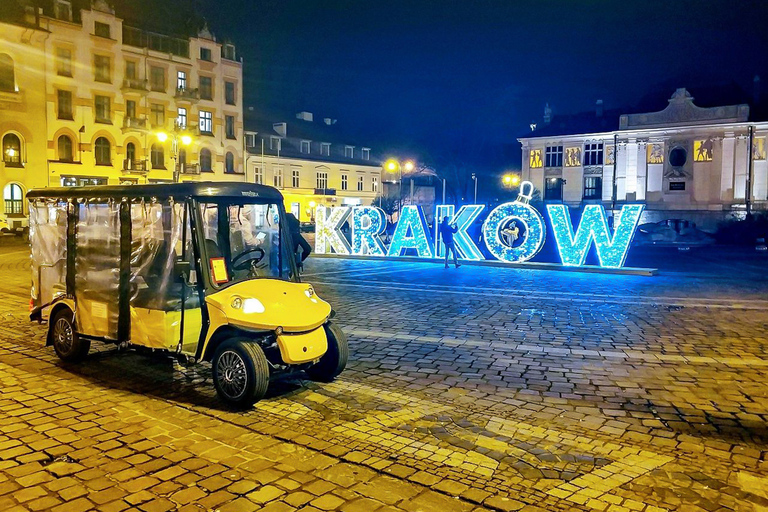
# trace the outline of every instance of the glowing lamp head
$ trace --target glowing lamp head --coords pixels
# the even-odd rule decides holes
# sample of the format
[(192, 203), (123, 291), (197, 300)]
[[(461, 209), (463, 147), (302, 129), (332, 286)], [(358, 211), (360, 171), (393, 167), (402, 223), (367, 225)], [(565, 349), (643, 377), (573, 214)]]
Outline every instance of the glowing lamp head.
[(183, 145), (187, 146), (191, 144), (192, 140), (191, 136), (187, 135), (182, 135), (181, 137), (181, 141)]
[(507, 175), (503, 177), (503, 182), (506, 184), (511, 184), (512, 182), (512, 177), (508, 175)]
[(520, 183), (520, 179), (518, 175), (517, 177), (516, 175), (511, 178), (511, 182), (513, 185), (517, 185)]
[(311, 201), (308, 203), (310, 208), (314, 208), (318, 205), (317, 204), (315, 201)]
[(167, 141), (168, 137), (168, 135), (164, 132), (158, 132), (157, 134), (157, 138), (160, 142), (164, 142)]
[(414, 163), (411, 161), (406, 161), (404, 165), (405, 170), (410, 172), (411, 171), (414, 169)]
[(397, 162), (393, 160), (388, 160), (386, 163), (386, 168), (389, 172), (393, 172), (397, 170), (397, 166), (398, 166)]

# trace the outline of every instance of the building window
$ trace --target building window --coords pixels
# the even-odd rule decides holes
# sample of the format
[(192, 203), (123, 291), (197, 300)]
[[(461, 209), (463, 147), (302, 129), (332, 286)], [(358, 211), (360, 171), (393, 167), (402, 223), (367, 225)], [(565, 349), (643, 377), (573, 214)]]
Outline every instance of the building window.
[(545, 200), (562, 200), (562, 192), (563, 180), (560, 178), (547, 178), (545, 181)]
[(341, 174), (341, 190), (345, 191), (348, 190), (348, 175), (346, 174)]
[(14, 183), (7, 185), (4, 189), (4, 213), (7, 215), (14, 215), (23, 214), (23, 193), (20, 185)]
[(545, 167), (562, 167), (563, 157), (563, 146), (562, 145), (558, 146), (547, 146), (545, 149)]
[(225, 126), (226, 138), (231, 139), (236, 139), (235, 132), (235, 116), (225, 116)]
[(273, 166), (273, 186), (277, 188), (283, 188), (283, 170), (281, 166)]
[(584, 178), (584, 199), (600, 199), (602, 196), (602, 177), (591, 177), (589, 176)]
[(766, 160), (766, 137), (755, 137), (753, 140), (752, 152), (753, 154), (753, 160)]
[(56, 19), (67, 21), (72, 21), (72, 11), (71, 2), (67, 0), (56, 0), (55, 4), (54, 13)]
[(129, 142), (126, 146), (126, 164), (125, 168), (128, 170), (132, 170), (135, 169), (136, 159), (136, 152), (135, 143)]
[(300, 186), (300, 169), (298, 169), (294, 168), (293, 170), (292, 168), (292, 187), (295, 188), (299, 188)]
[(133, 100), (126, 100), (126, 118), (131, 119), (136, 119), (136, 102)]
[(234, 163), (234, 156), (232, 152), (227, 152), (225, 158), (225, 172), (228, 173), (233, 173), (235, 172)]
[(372, 188), (371, 187), (372, 192), (373, 192), (377, 193), (379, 188), (378, 177), (376, 176), (374, 176), (371, 178)]
[(61, 135), (57, 140), (58, 154), (58, 160), (65, 162), (73, 162), (73, 145), (72, 140), (69, 136), (65, 135)]
[(200, 59), (206, 61), (212, 61), (212, 51), (208, 48), (202, 48), (201, 46), (200, 51)]
[(200, 94), (201, 99), (211, 100), (213, 99), (212, 86), (212, 78), (203, 76), (199, 78)]
[(281, 139), (278, 137), (270, 137), (270, 149), (280, 151), (281, 147)]
[(104, 137), (98, 137), (95, 142), (95, 159), (96, 165), (111, 165), (111, 146), (109, 141)]
[(227, 81), (225, 83), (225, 100), (226, 104), (231, 105), (236, 105), (235, 94), (235, 83)]
[(88, 186), (92, 186), (107, 185), (107, 178), (80, 178), (69, 176), (61, 176), (61, 185), (64, 187)]
[(529, 150), (529, 168), (533, 169), (534, 168), (539, 168), (543, 167), (542, 154), (541, 149)]
[(111, 123), (110, 101), (109, 97), (97, 95), (95, 98), (95, 121), (99, 123)]
[(6, 54), (0, 54), (0, 91), (7, 92), (16, 92), (15, 83), (15, 78), (14, 63), (11, 57)]
[(316, 181), (317, 189), (328, 189), (328, 173), (324, 171), (317, 171)]
[(200, 111), (199, 116), (199, 127), (200, 133), (209, 135), (213, 135), (212, 126), (212, 113), (208, 111)]
[(96, 81), (109, 83), (111, 82), (110, 75), (110, 58), (106, 56), (98, 55), (94, 55), (94, 78)]
[(7, 167), (22, 167), (21, 141), (18, 135), (12, 133), (8, 133), (2, 138), (3, 157), (3, 161)]
[(185, 149), (181, 149), (178, 153), (178, 165), (179, 171), (183, 173), (185, 170), (186, 165), (187, 161), (187, 154)]
[(71, 91), (59, 90), (57, 91), (58, 105), (58, 116), (57, 114), (58, 119), (69, 120), (73, 120), (72, 101), (72, 95)]
[(156, 143), (151, 146), (151, 154), (150, 152), (151, 160), (151, 164), (153, 169), (165, 169), (164, 158), (164, 149), (162, 145)]
[(165, 79), (165, 71), (162, 67), (152, 66), (150, 69), (150, 87), (152, 91), (162, 92), (166, 92)]
[(254, 182), (257, 184), (263, 184), (263, 170), (261, 167), (257, 166), (254, 169)]
[(321, 143), (321, 156), (330, 156), (330, 150), (331, 144), (329, 143)]
[(133, 80), (137, 79), (137, 67), (135, 61), (127, 60), (125, 63), (125, 78), (129, 80)]
[(231, 44), (224, 44), (222, 48), (222, 57), (228, 60), (235, 60), (235, 46)]
[(94, 28), (94, 34), (99, 37), (110, 39), (111, 38), (110, 33), (110, 25), (105, 23), (100, 22), (96, 21)]
[(302, 140), (300, 146), (300, 152), (304, 154), (309, 154), (310, 152), (310, 141)]
[(185, 71), (178, 71), (177, 74), (177, 90), (182, 91), (186, 90), (187, 86), (187, 75)]
[(603, 166), (603, 142), (595, 142), (593, 143), (586, 143), (584, 147), (584, 153), (583, 166)]
[(201, 149), (199, 160), (200, 166), (200, 170), (204, 172), (212, 172), (212, 157), (211, 152), (208, 148)]
[(348, 158), (354, 158), (354, 147), (352, 146), (345, 146), (345, 157)]
[(566, 167), (577, 167), (581, 165), (581, 147), (570, 147), (565, 149), (565, 163), (564, 161)]
[(358, 179), (357, 190), (360, 191), (364, 191), (364, 176), (359, 176)]
[(251, 148), (255, 147), (255, 142), (256, 138), (255, 134), (251, 133), (247, 133), (246, 135), (245, 133), (245, 139), (246, 147)]
[(56, 48), (56, 61), (57, 73), (59, 76), (63, 76), (72, 77), (72, 55), (71, 50), (64, 48)]
[(714, 143), (713, 139), (710, 138), (705, 140), (694, 140), (694, 162), (707, 162), (713, 160), (713, 151)]
[(360, 151), (362, 151), (362, 154), (361, 155), (363, 160), (367, 160), (366, 161), (370, 159), (370, 149), (368, 148), (364, 148)]
[(187, 112), (186, 108), (179, 107), (177, 110), (177, 126), (181, 129), (187, 129)]
[(164, 118), (165, 112), (165, 107), (161, 104), (157, 104), (153, 103), (150, 107), (150, 123), (155, 127), (164, 127), (165, 122)]

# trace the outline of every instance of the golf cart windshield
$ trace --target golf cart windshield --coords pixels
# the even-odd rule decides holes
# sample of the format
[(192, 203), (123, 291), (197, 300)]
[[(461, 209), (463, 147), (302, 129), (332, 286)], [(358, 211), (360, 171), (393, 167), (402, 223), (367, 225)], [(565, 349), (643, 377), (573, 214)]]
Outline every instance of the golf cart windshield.
[(202, 219), (204, 244), (202, 250), (210, 271), (212, 286), (219, 287), (251, 279), (268, 278), (295, 280), (292, 261), (291, 244), (282, 225), (284, 216), (279, 205), (275, 203), (265, 203), (252, 199), (245, 199), (234, 202), (229, 198), (225, 201), (200, 203), (199, 208)]

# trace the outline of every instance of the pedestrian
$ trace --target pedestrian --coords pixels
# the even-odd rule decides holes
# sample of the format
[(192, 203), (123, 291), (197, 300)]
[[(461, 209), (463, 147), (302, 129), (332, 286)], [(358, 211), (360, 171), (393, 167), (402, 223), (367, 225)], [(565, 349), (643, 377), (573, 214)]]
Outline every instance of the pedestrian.
[[(292, 245), (293, 251), (299, 261), (298, 262), (298, 266), (299, 270), (303, 270), (303, 263), (307, 258), (311, 252), (311, 247), (301, 234), (299, 220), (291, 213), (287, 213), (288, 226), (292, 241)], [(303, 250), (300, 259), (298, 253), (299, 247)]]
[(453, 236), (458, 230), (456, 224), (449, 224), (449, 216), (445, 216), (442, 223), (440, 225), (440, 233), (445, 249), (445, 268), (448, 268), (449, 254), (452, 250), (455, 269), (462, 265), (458, 262)]

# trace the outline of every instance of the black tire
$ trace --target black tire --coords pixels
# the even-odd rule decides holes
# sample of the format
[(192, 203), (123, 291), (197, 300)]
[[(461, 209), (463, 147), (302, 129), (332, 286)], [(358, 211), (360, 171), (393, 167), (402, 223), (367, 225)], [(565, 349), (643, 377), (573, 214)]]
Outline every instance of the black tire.
[(328, 350), (321, 358), (319, 362), (307, 369), (306, 372), (311, 379), (322, 382), (331, 382), (345, 369), (349, 356), (349, 350), (347, 338), (339, 326), (331, 322), (324, 324), (324, 329), (327, 337), (328, 345)]
[(56, 353), (60, 359), (66, 362), (78, 362), (83, 360), (88, 353), (90, 346), (90, 340), (81, 338), (77, 333), (74, 321), (74, 314), (69, 308), (65, 308), (58, 311), (51, 320), (51, 325), (49, 334), (51, 343)]
[(217, 349), (213, 358), (213, 379), (215, 388), (221, 400), (238, 407), (250, 407), (267, 393), (270, 375), (268, 362), (264, 353), (260, 346), (253, 341), (238, 339), (230, 339), (224, 341)]

